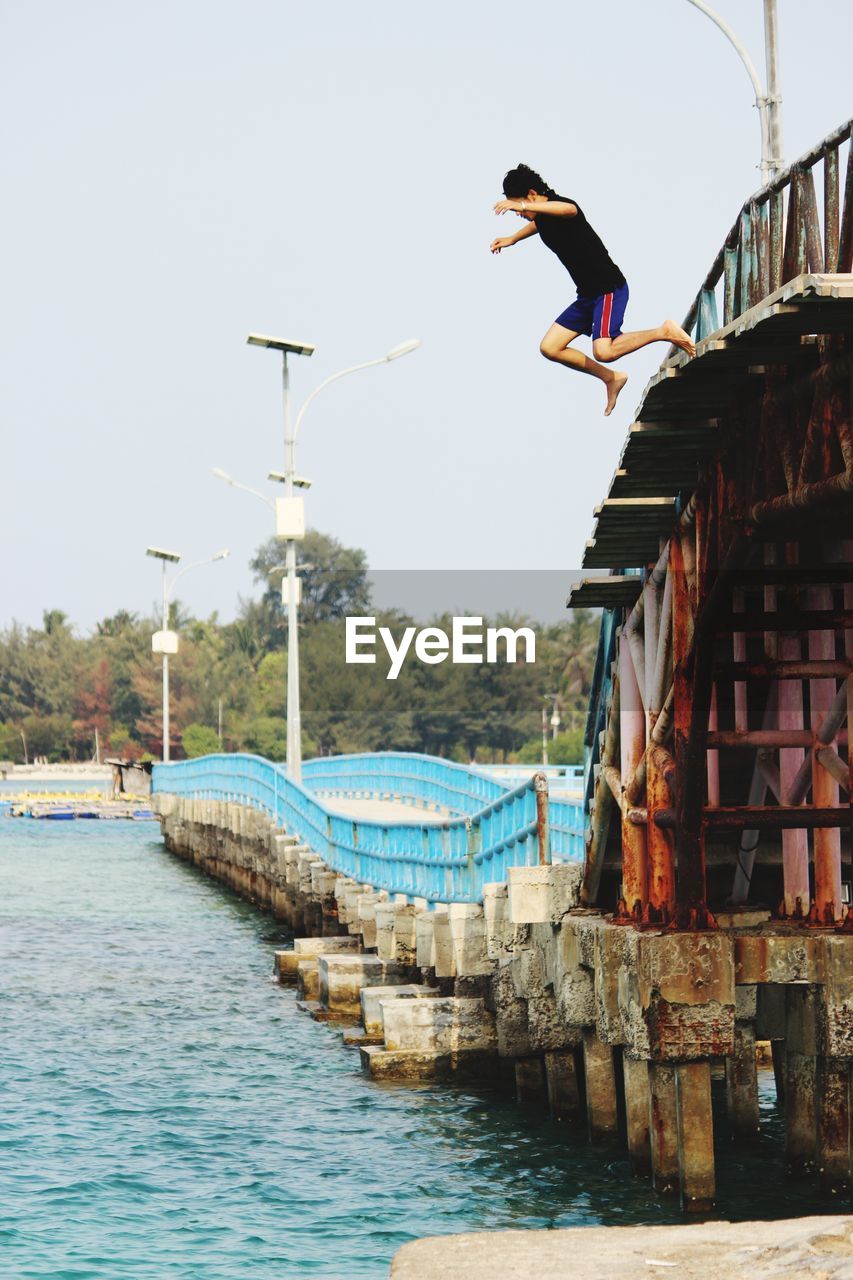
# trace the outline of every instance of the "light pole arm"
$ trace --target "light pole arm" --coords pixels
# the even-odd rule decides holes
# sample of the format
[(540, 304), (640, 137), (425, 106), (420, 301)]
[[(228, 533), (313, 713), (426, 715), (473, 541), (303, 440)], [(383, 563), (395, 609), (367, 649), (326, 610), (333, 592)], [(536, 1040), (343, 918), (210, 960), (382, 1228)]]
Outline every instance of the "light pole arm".
[(737, 52), (749, 76), (753, 89), (760, 119), (762, 151), (761, 158), (762, 184), (770, 180), (773, 159), (770, 155), (770, 141), (767, 97), (755, 66), (747, 50), (727, 22), (703, 0), (688, 0), (688, 2), (705, 14), (723, 33)]
[[(256, 498), (275, 511), (275, 506), (274, 502), (261, 492), (237, 480), (218, 468), (214, 468), (212, 474), (230, 486), (248, 493)], [(199, 563), (206, 563), (205, 560)]]
[(193, 569), (212, 563), (227, 556), (229, 552), (219, 552), (214, 555), (191, 563), (185, 566), (176, 573), (167, 589), (164, 590), (164, 603), (167, 612), (172, 599), (174, 589), (181, 577)]
[(295, 442), (304, 415), (308, 407), (320, 392), (330, 384), (347, 375), (388, 362), (388, 356), (383, 356), (341, 370), (331, 375), (322, 382), (311, 392), (302, 405), (295, 421), (292, 437)]

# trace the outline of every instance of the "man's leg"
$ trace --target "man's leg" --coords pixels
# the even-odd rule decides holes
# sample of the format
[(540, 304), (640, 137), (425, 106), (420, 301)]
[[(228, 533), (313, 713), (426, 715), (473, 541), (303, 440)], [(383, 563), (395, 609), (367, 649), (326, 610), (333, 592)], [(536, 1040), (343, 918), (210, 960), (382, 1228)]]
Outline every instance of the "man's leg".
[(665, 342), (679, 347), (687, 352), (691, 357), (695, 356), (695, 346), (687, 333), (671, 319), (654, 329), (625, 333), (613, 338), (599, 337), (593, 341), (593, 352), (599, 361), (611, 362), (654, 342)]
[(695, 346), (687, 333), (671, 319), (654, 329), (622, 334), (622, 324), (629, 299), (629, 289), (627, 283), (616, 289), (595, 299), (592, 324), (593, 351), (597, 359), (608, 363), (654, 342), (663, 341), (682, 348), (691, 357), (695, 356)]
[(607, 403), (604, 416), (608, 416), (612, 411), (619, 393), (627, 381), (627, 375), (612, 371), (579, 351), (572, 349), (570, 344), (578, 337), (578, 333), (555, 323), (549, 329), (540, 343), (540, 351), (548, 359), (600, 379), (607, 387)]

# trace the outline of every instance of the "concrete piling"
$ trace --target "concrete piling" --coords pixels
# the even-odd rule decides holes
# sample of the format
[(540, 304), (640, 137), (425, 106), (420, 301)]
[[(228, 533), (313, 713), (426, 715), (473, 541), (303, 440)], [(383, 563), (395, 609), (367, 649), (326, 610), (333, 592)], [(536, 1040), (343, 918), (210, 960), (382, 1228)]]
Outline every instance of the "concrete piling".
[(677, 1064), (675, 1068), (679, 1181), (682, 1207), (687, 1212), (708, 1212), (713, 1206), (715, 1195), (715, 1173), (710, 1063), (706, 1060)]
[(616, 921), (600, 910), (580, 907), (578, 867), (546, 866), (511, 868), (507, 882), (486, 885), (482, 904), (436, 903), (389, 894), (335, 871), (297, 837), (238, 804), (154, 796), (168, 848), (290, 925), (297, 935), (292, 947), (274, 952), (277, 980), (296, 985), (304, 1007), (316, 1017), (340, 1023), (346, 1043), (359, 1048), (363, 1069), (376, 1079), (469, 1081), (479, 1088), (503, 1081), (521, 1104), (542, 1108), (564, 1124), (584, 1124), (591, 1138), (625, 1142), (633, 1173), (650, 1177), (660, 1194), (679, 1193), (686, 1212), (709, 1208), (716, 1192), (711, 1114), (711, 1063), (724, 1062), (729, 1133), (739, 1142), (756, 1139), (759, 1122), (756, 1040), (769, 1041), (786, 1130), (785, 1161), (793, 1174), (818, 1176), (827, 1193), (847, 1193), (851, 1182), (851, 1069), (853, 1050), (853, 936), (840, 929), (774, 922), (763, 912), (722, 917), (717, 930), (681, 931)]
[(575, 1123), (580, 1121), (582, 1111), (581, 1092), (581, 1083), (577, 1052), (576, 1050), (546, 1052), (544, 1058), (548, 1103), (551, 1119)]
[(650, 1112), (650, 1149), (653, 1185), (658, 1193), (666, 1195), (677, 1193), (679, 1189), (679, 1153), (675, 1069), (670, 1063), (649, 1063)]
[(649, 1077), (649, 1063), (644, 1059), (635, 1057), (625, 1050), (623, 1056), (623, 1074), (627, 1138), (627, 1142), (632, 1171), (635, 1175), (650, 1176), (652, 1166), (650, 1128), (650, 1115), (651, 1099)]
[(583, 1053), (588, 1131), (591, 1139), (614, 1137), (618, 1129), (618, 1111), (615, 1067), (612, 1047), (599, 1040), (592, 1029), (585, 1031), (583, 1037)]

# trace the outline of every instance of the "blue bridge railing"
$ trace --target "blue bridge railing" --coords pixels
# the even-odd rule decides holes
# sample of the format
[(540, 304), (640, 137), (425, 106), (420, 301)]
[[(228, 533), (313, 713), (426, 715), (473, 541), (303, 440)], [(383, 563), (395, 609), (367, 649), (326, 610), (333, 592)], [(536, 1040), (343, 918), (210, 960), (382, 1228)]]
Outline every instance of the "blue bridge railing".
[[(358, 820), (332, 810), (307, 788), (289, 780), (282, 766), (259, 757), (243, 754), (225, 754), (153, 767), (152, 792), (237, 803), (257, 807), (307, 844), (334, 870), (380, 889), (437, 902), (480, 902), (484, 883), (506, 880), (509, 866), (534, 865), (541, 861), (536, 794), (532, 778), (486, 802), (474, 814), (425, 823)], [(563, 800), (549, 804), (550, 852), (560, 862), (583, 857), (582, 807)], [(304, 766), (307, 775), (316, 762)]]
[(354, 796), (392, 797), (406, 803), (418, 803), (462, 815), (475, 813), (505, 794), (508, 788), (505, 784), (471, 768), (438, 757), (402, 752), (377, 753), (318, 757), (305, 762), (302, 767), (303, 784), (309, 791)]

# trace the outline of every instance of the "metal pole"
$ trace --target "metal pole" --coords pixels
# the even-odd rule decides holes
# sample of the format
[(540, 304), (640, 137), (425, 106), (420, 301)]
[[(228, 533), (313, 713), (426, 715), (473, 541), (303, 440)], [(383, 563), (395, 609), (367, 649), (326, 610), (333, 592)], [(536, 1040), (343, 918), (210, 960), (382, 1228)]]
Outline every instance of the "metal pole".
[(548, 751), (548, 744), (547, 731), (548, 727), (547, 708), (547, 703), (543, 698), (542, 709), (542, 764), (546, 766), (549, 764)]
[[(296, 542), (288, 538), (286, 545), (286, 573), (288, 585), (287, 689), (286, 709), (287, 725), (287, 742), (286, 761), (288, 774), (295, 782), (301, 782), (301, 729), (298, 638), (298, 613), (296, 599)], [(291, 429), (289, 374), (286, 350), (283, 354), (283, 404), (285, 435), (285, 493), (288, 498), (292, 498), (294, 490), (293, 479), (295, 472), (295, 436)]]
[[(747, 71), (755, 94), (755, 104), (759, 113), (761, 132), (761, 159), (760, 168), (762, 185), (766, 185), (775, 174), (773, 163), (774, 154), (771, 150), (768, 99), (749, 54), (728, 23), (703, 0), (687, 0), (707, 16), (723, 33), (734, 47)], [(773, 37), (775, 50), (775, 0), (765, 0), (765, 19), (768, 7), (773, 7)]]
[(766, 57), (767, 91), (766, 95), (767, 109), (768, 161), (771, 179), (776, 178), (784, 167), (781, 116), (781, 96), (779, 88), (778, 53), (778, 33), (776, 0), (764, 0), (765, 45)]
[[(162, 749), (162, 758), (164, 763), (168, 763), (170, 759), (170, 725), (169, 702), (169, 667), (168, 654), (164, 652), (162, 660), (162, 693), (163, 697), (162, 714), (163, 736)], [(169, 619), (169, 606), (166, 585), (166, 561), (162, 560), (162, 588), (163, 592), (162, 613), (162, 627), (164, 632), (168, 631)]]

